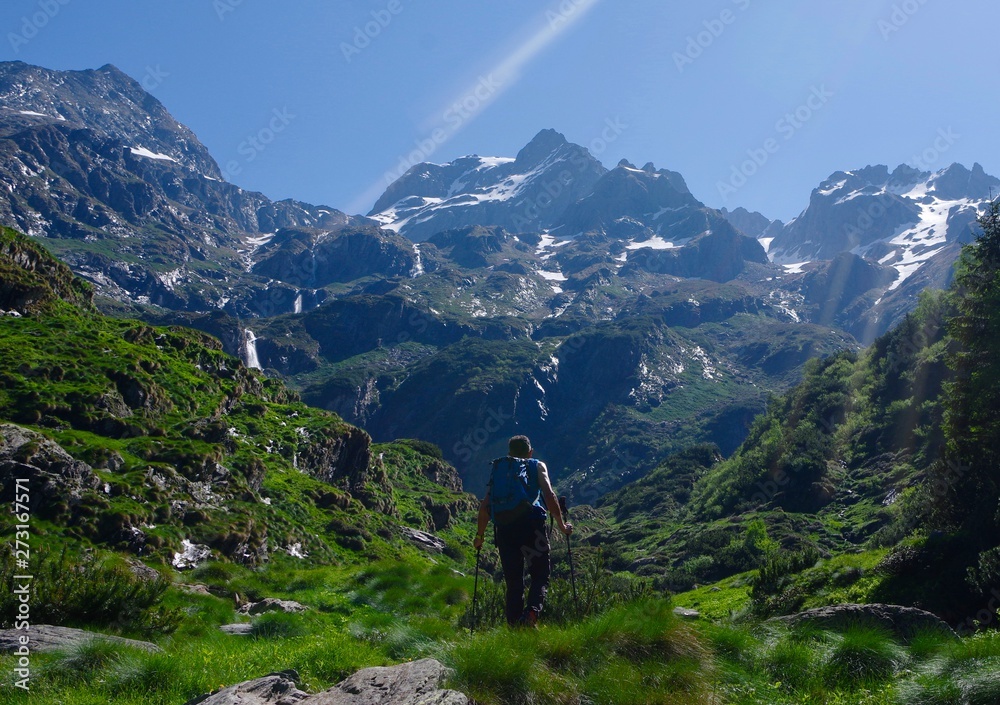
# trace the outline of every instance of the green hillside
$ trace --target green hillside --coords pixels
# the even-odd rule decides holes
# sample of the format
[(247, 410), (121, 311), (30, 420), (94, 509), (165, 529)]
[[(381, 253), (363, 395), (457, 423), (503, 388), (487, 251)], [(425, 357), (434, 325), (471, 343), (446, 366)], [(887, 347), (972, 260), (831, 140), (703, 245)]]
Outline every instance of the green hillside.
[[(337, 564), (416, 554), (400, 527), (442, 532), (456, 547), (465, 536), (453, 534), (453, 519), (471, 506), (454, 472), (431, 445), (412, 442), (372, 445), (368, 435), (332, 414), (306, 406), (292, 392), (222, 352), (220, 342), (204, 334), (179, 327), (161, 328), (100, 315), (87, 305), (88, 289), (31, 241), (7, 229), (2, 233), (4, 294), (9, 308), (13, 302), (26, 314), (0, 317), (0, 410), (6, 455), (32, 467), (32, 522), (39, 541), (57, 546), (96, 546), (125, 551), (155, 566), (171, 566), (187, 541), (210, 550), (210, 557), (256, 567), (277, 555), (308, 555), (311, 563)], [(1, 479), (9, 497), (17, 469), (7, 466)], [(59, 448), (78, 462), (72, 467)]]
[[(454, 669), (450, 684), (483, 704), (536, 703), (977, 703), (997, 703), (1000, 648), (995, 632), (969, 635), (983, 617), (997, 547), (989, 452), (964, 460), (994, 437), (993, 339), (995, 261), (988, 249), (1000, 235), (995, 211), (982, 241), (967, 254), (955, 291), (928, 296), (902, 326), (861, 353), (842, 353), (807, 365), (804, 382), (771, 402), (746, 442), (726, 460), (713, 445), (694, 445), (661, 459), (655, 470), (572, 512), (580, 531), (573, 539), (578, 600), (574, 600), (563, 543), (555, 543), (555, 576), (541, 630), (523, 634), (498, 625), (501, 591), (493, 549), (483, 552), (473, 615), (472, 496), (461, 493), (457, 475), (435, 446), (418, 440), (373, 445), (366, 433), (330, 413), (304, 405), (286, 388), (224, 354), (217, 340), (191, 330), (102, 317), (89, 306), (89, 291), (29, 239), (5, 230), (0, 264), (7, 315), (0, 318), (0, 481), (5, 501), (12, 501), (14, 479), (29, 475), (34, 624), (46, 621), (153, 640), (166, 650), (161, 655), (98, 642), (33, 657), (32, 694), (9, 688), (16, 656), (0, 656), (0, 702), (179, 704), (208, 691), (284, 669), (296, 669), (301, 687), (313, 693), (366, 666), (434, 656)], [(924, 606), (946, 617), (965, 637), (926, 633), (910, 637), (861, 626), (819, 629), (762, 622), (760, 618), (825, 604), (876, 600)], [(269, 597), (298, 601), (306, 611), (242, 616), (237, 606)], [(497, 384), (507, 372), (498, 357), (496, 370), (468, 375), (464, 385)], [(429, 552), (412, 544), (413, 528), (443, 540)], [(702, 618), (689, 623), (673, 612), (674, 604), (698, 608)], [(248, 636), (224, 635), (217, 627), (236, 621), (248, 626)], [(19, 569), (6, 551), (0, 570), (7, 585)], [(4, 615), (16, 614), (12, 594), (1, 600)], [(513, 345), (506, 360), (528, 351)]]
[(887, 602), (924, 607), (963, 627), (995, 623), (995, 585), (1000, 584), (998, 490), (993, 452), (998, 435), (997, 312), (995, 305), (999, 232), (996, 205), (981, 222), (985, 233), (962, 257), (955, 285), (949, 292), (929, 292), (902, 324), (861, 353), (845, 352), (808, 363), (803, 381), (788, 394), (772, 399), (737, 452), (723, 460), (709, 445), (668, 457), (653, 473), (603, 498), (590, 542), (614, 556), (615, 566), (649, 576), (665, 589), (682, 590), (746, 573), (742, 580), (728, 581), (743, 596), (729, 607), (767, 616), (840, 601)]

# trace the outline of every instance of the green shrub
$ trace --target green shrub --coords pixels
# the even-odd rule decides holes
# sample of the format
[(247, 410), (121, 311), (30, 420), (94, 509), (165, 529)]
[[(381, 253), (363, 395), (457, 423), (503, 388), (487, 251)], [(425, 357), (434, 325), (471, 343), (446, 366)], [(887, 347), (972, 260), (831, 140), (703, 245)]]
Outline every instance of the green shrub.
[(783, 639), (774, 644), (764, 657), (763, 664), (766, 671), (775, 680), (792, 689), (801, 689), (807, 686), (813, 679), (815, 655), (808, 644), (791, 639)]
[(185, 679), (184, 667), (173, 654), (148, 654), (140, 657), (124, 658), (113, 665), (106, 681), (108, 689), (116, 694), (135, 693), (148, 694), (160, 692), (168, 692)]
[(457, 687), (478, 702), (517, 705), (531, 703), (529, 677), (535, 666), (534, 651), (531, 647), (537, 642), (537, 635), (500, 631), (492, 633), (486, 638), (472, 640), (450, 654), (453, 666), (456, 670), (455, 682)]
[[(160, 603), (170, 583), (162, 578), (150, 580), (139, 577), (120, 561), (72, 554), (67, 549), (58, 554), (42, 550), (35, 554), (31, 587), (33, 622), (67, 626), (94, 626), (120, 633), (137, 634), (147, 638), (152, 634), (169, 634), (176, 629), (182, 618), (181, 610), (167, 608)], [(0, 581), (6, 585), (14, 584), (13, 576), (18, 573), (12, 553), (6, 550), (0, 560)], [(16, 611), (13, 592), (7, 591), (0, 594), (3, 625), (10, 626)]]
[[(652, 581), (621, 573), (613, 573), (606, 569), (603, 552), (598, 551), (580, 566), (576, 566), (576, 596), (575, 600), (571, 577), (553, 578), (550, 582), (542, 620), (547, 624), (569, 624), (588, 617), (598, 615), (619, 606), (650, 598), (654, 595)], [(504, 623), (505, 585), (481, 571), (477, 600), (477, 628), (490, 628)], [(464, 614), (460, 619), (460, 625), (471, 626), (473, 622), (471, 599)]]
[(751, 587), (750, 598), (755, 611), (760, 614), (765, 615), (794, 611), (799, 608), (806, 595), (799, 595), (792, 584), (795, 575), (812, 566), (821, 558), (819, 552), (812, 547), (794, 552), (787, 552), (779, 550), (769, 552), (757, 573), (750, 581)]

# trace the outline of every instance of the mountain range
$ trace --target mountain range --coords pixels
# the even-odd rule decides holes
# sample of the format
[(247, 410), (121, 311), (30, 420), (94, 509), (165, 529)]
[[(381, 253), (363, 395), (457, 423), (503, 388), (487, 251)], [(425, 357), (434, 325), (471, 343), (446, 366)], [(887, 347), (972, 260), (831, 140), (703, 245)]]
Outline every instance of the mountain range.
[(275, 202), (226, 182), (207, 149), (138, 83), (113, 67), (61, 73), (15, 62), (0, 64), (0, 219), (40, 240), (94, 286), (101, 309), (158, 323), (189, 325), (215, 335), (248, 365), (286, 378), (308, 401), (363, 426), (378, 440), (415, 436), (438, 444), (475, 491), (487, 465), (513, 431), (542, 437), (555, 476), (580, 497), (599, 496), (650, 470), (665, 452), (706, 440), (728, 455), (742, 442), (770, 392), (789, 388), (809, 358), (870, 343), (913, 309), (922, 290), (947, 284), (960, 247), (973, 236), (975, 216), (1000, 180), (956, 164), (934, 173), (878, 167), (836, 173), (814, 190), (806, 209), (787, 225), (741, 209), (720, 212), (697, 200), (679, 173), (622, 161), (611, 170), (554, 130), (542, 130), (514, 158), (467, 156), (446, 164), (417, 164), (389, 187), (366, 217), (290, 200)]

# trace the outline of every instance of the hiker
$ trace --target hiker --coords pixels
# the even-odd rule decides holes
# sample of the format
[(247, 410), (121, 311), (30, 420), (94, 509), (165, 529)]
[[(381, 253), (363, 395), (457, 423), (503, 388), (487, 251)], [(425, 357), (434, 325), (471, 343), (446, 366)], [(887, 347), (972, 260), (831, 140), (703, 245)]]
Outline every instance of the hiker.
[[(545, 527), (548, 509), (561, 531), (568, 536), (573, 530), (572, 524), (566, 523), (551, 484), (545, 463), (532, 458), (533, 450), (527, 436), (519, 435), (509, 439), (508, 456), (494, 460), (486, 496), (480, 503), (474, 547), (479, 550), (483, 544), (486, 527), (492, 516), (494, 527), (494, 540), (499, 552), (506, 585), (505, 617), (509, 625), (534, 627), (542, 610), (550, 575), (549, 542)], [(524, 573), (525, 563), (531, 579), (526, 608), (524, 600)]]

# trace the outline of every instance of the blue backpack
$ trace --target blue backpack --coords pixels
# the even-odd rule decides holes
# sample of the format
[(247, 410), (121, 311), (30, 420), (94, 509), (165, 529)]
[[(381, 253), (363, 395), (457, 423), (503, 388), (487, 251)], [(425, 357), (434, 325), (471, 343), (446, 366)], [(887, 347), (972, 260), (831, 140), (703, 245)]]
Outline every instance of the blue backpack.
[(506, 524), (521, 518), (533, 509), (544, 518), (546, 510), (536, 504), (540, 493), (538, 481), (538, 461), (534, 459), (527, 459), (508, 456), (493, 461), (488, 490), (490, 498), (490, 512), (494, 523)]

